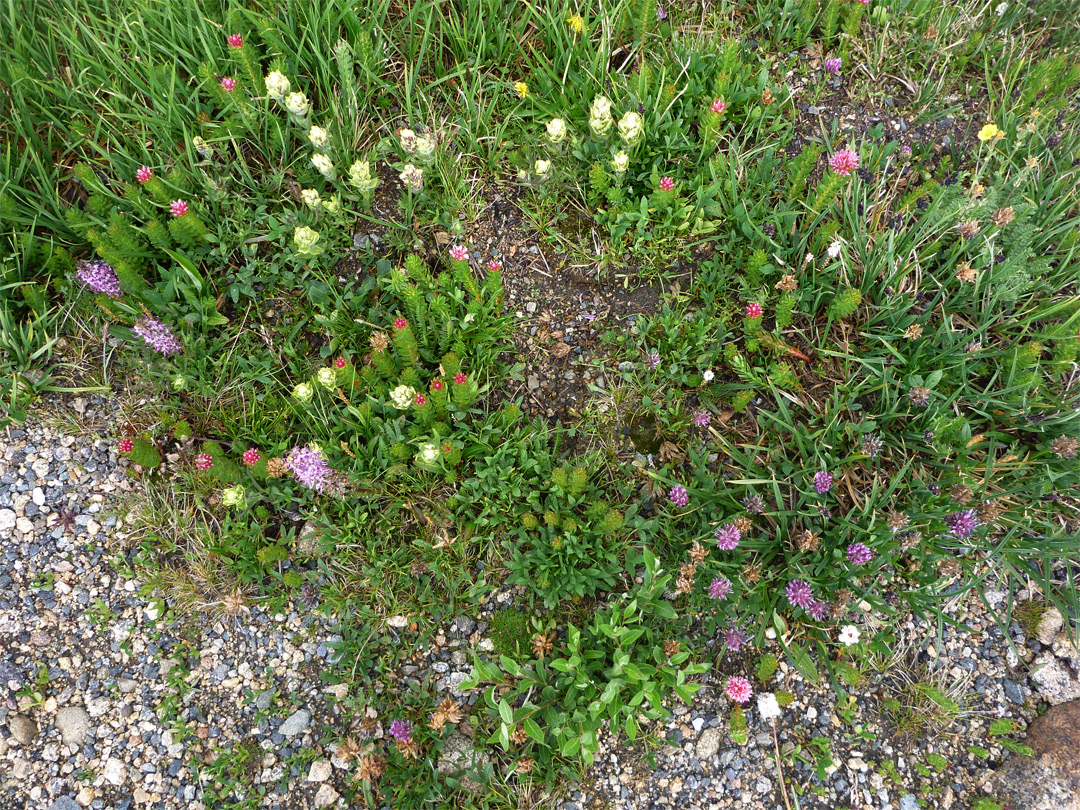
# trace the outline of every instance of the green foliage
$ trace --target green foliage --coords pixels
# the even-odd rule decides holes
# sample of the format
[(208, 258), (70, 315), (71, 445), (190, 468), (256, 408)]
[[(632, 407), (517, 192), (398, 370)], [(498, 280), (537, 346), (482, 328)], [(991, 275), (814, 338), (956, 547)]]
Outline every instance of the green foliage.
[(133, 448), (129, 456), (133, 463), (146, 468), (153, 468), (159, 466), (162, 462), (162, 457), (156, 444), (144, 439), (138, 438), (132, 440), (133, 444)]
[(833, 300), (827, 313), (832, 320), (846, 318), (855, 313), (862, 302), (862, 295), (861, 291), (855, 288), (848, 288), (838, 293)]

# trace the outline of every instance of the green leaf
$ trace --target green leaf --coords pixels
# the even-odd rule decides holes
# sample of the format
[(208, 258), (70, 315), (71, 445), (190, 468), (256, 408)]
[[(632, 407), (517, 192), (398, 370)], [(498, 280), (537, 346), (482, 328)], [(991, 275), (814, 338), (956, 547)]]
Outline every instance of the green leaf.
[(545, 736), (541, 728), (535, 721), (530, 718), (526, 718), (523, 722), (523, 727), (527, 735), (534, 740), (540, 743), (545, 743)]
[(560, 754), (565, 757), (572, 757), (576, 755), (580, 749), (580, 739), (575, 736), (567, 739), (562, 745), (560, 749)]
[(502, 721), (507, 724), (513, 724), (513, 711), (505, 698), (499, 702), (499, 711)]
[(638, 728), (637, 723), (633, 715), (630, 715), (627, 719), (625, 725), (625, 730), (628, 738), (631, 742), (635, 741), (638, 733)]

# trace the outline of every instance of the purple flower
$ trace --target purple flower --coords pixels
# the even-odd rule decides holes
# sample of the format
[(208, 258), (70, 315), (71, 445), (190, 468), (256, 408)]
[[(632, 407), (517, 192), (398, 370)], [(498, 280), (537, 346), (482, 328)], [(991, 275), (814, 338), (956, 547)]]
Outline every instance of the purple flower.
[(815, 475), (813, 480), (814, 488), (818, 494), (824, 494), (830, 490), (833, 483), (833, 478), (831, 474), (826, 471), (818, 471)]
[(850, 562), (856, 565), (862, 565), (868, 563), (873, 557), (873, 552), (865, 544), (857, 542), (849, 545), (847, 552), (848, 558)]
[(944, 519), (949, 528), (951, 534), (961, 539), (965, 539), (971, 536), (974, 532), (979, 523), (975, 510), (968, 510), (951, 514)]
[(408, 742), (411, 738), (412, 726), (408, 721), (397, 719), (391, 722), (389, 729), (389, 734), (400, 742)]
[(182, 344), (174, 335), (169, 327), (162, 322), (150, 316), (145, 316), (134, 325), (133, 332), (143, 339), (147, 346), (164, 355), (169, 355), (181, 352), (183, 348)]
[(839, 58), (829, 58), (824, 61), (824, 67), (825, 71), (831, 74), (839, 74), (842, 64), (842, 60)]
[(332, 474), (332, 470), (319, 449), (311, 445), (305, 446), (298, 445), (289, 452), (285, 459), (286, 466), (295, 479), (304, 486), (320, 493), (329, 481)]
[(670, 490), (668, 494), (669, 501), (678, 507), (684, 507), (688, 505), (689, 497), (685, 488), (680, 485), (675, 485)]
[(658, 21), (662, 21), (666, 19), (668, 15), (661, 5), (657, 5), (656, 16)]
[(732, 586), (729, 580), (722, 576), (714, 578), (708, 589), (709, 596), (715, 599), (721, 600), (731, 593)]
[(700, 409), (695, 411), (692, 417), (692, 420), (695, 425), (700, 427), (709, 426), (711, 419), (711, 415), (706, 409)]
[(800, 607), (807, 609), (816, 601), (811, 588), (807, 583), (801, 580), (794, 580), (789, 582), (786, 588), (786, 596), (789, 602), (793, 606)]
[(824, 621), (828, 614), (828, 604), (824, 602), (814, 599), (807, 610), (811, 617), (817, 621)]
[(732, 522), (718, 528), (715, 533), (718, 549), (726, 551), (733, 550), (738, 546), (741, 539), (741, 532)]
[(650, 353), (647, 358), (647, 367), (651, 370), (656, 370), (659, 368), (661, 360), (659, 353)]
[(734, 627), (729, 627), (724, 630), (723, 635), (723, 639), (726, 646), (733, 652), (738, 652), (740, 648), (744, 645), (747, 640), (742, 631)]
[(95, 293), (103, 293), (117, 299), (123, 294), (117, 274), (107, 263), (100, 261), (79, 261), (76, 266), (79, 279)]

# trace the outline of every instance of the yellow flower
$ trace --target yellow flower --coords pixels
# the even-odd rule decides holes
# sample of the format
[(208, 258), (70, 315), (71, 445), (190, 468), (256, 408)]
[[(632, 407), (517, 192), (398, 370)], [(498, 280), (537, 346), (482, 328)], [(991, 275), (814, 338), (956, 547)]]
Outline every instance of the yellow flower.
[(1032, 108), (1030, 113), (1032, 118), (1038, 119), (1041, 115), (1041, 111), (1036, 108)]
[(994, 123), (988, 123), (977, 133), (977, 137), (982, 143), (998, 137), (1004, 137), (999, 128)]
[(515, 82), (513, 86), (519, 97), (523, 99), (528, 97), (529, 93), (529, 88), (527, 84), (522, 81), (518, 81), (520, 82)]
[(574, 34), (581, 34), (584, 30), (584, 21), (582, 17), (578, 15), (573, 15), (568, 17), (566, 21), (571, 30)]

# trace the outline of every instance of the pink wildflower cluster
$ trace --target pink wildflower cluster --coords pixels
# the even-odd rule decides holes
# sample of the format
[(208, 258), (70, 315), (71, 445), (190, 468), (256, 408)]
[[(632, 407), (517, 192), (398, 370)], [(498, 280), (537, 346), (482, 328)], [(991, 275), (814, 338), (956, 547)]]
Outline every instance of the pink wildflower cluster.
[(183, 348), (182, 344), (175, 336), (170, 328), (162, 322), (150, 316), (145, 316), (136, 323), (133, 328), (134, 333), (143, 339), (147, 346), (160, 354), (169, 355), (181, 352)]
[(244, 464), (248, 466), (256, 465), (261, 457), (259, 451), (255, 448), (249, 448), (243, 453), (242, 458)]
[(713, 113), (719, 114), (723, 113), (726, 108), (727, 104), (726, 102), (719, 98), (716, 98), (712, 103), (710, 108)]
[(223, 77), (220, 81), (220, 87), (227, 92), (232, 92), (235, 88), (237, 83), (235, 79), (230, 77)]
[(329, 482), (332, 475), (332, 470), (319, 449), (315, 447), (298, 445), (291, 450), (285, 459), (286, 466), (294, 478), (302, 485), (317, 492), (321, 492)]
[(675, 184), (673, 178), (666, 176), (660, 179), (659, 186), (660, 190), (665, 192), (673, 190)]
[(243, 44), (243, 40), (241, 35), (237, 34), (231, 34), (228, 38), (227, 42), (230, 47), (235, 48), (240, 48)]
[(402, 317), (397, 317), (393, 323), (393, 328), (397, 330), (401, 330), (405, 328), (408, 324), (406, 319)]
[(136, 178), (139, 183), (143, 184), (149, 181), (153, 176), (153, 170), (148, 166), (143, 165), (136, 171)]
[(700, 427), (704, 427), (709, 425), (711, 421), (711, 415), (706, 409), (698, 409), (693, 413), (692, 420), (695, 425)]
[(746, 678), (739, 676), (733, 676), (726, 681), (725, 688), (725, 693), (729, 699), (736, 703), (743, 704), (747, 703), (750, 699), (752, 695), (752, 688), (750, 683)]
[(170, 212), (174, 218), (178, 218), (188, 213), (189, 207), (186, 201), (179, 199), (172, 202), (170, 206)]
[(814, 476), (813, 482), (815, 490), (818, 494), (823, 494), (828, 492), (831, 488), (834, 480), (832, 475), (826, 471), (818, 471)]
[(668, 497), (671, 503), (679, 508), (687, 506), (689, 501), (689, 496), (686, 489), (680, 485), (675, 485), (669, 490)]
[(868, 563), (873, 557), (873, 552), (869, 547), (862, 543), (855, 542), (849, 545), (847, 552), (848, 558), (850, 562), (856, 565), (862, 565)]
[(726, 551), (733, 550), (738, 546), (741, 539), (741, 533), (737, 526), (733, 523), (728, 523), (718, 528), (715, 533), (718, 549)]
[(825, 71), (831, 74), (839, 74), (842, 66), (842, 60), (839, 58), (831, 58), (825, 60), (823, 64)]
[(467, 382), (467, 376), (463, 373), (459, 373), (453, 377), (454, 384), (463, 385)]
[(118, 448), (121, 453), (128, 454), (132, 452), (134, 448), (134, 443), (132, 439), (128, 438), (122, 438), (118, 444)]
[(449, 254), (452, 260), (457, 261), (467, 261), (469, 258), (469, 254), (467, 248), (462, 245), (455, 245), (450, 248)]
[(709, 596), (714, 599), (722, 600), (732, 592), (732, 587), (731, 582), (725, 577), (719, 576), (713, 579), (708, 589)]
[(118, 298), (123, 294), (117, 274), (107, 263), (100, 261), (78, 261), (77, 266), (77, 273), (80, 280), (95, 293), (103, 293), (114, 298)]
[(748, 319), (755, 320), (761, 318), (763, 315), (763, 309), (760, 304), (752, 302), (747, 305), (745, 309), (745, 315)]
[(213, 459), (209, 454), (201, 453), (195, 457), (195, 461), (194, 463), (197, 470), (204, 471), (210, 469), (213, 465)]
[(848, 149), (840, 150), (833, 154), (829, 161), (830, 167), (841, 176), (847, 176), (859, 168), (859, 156), (855, 151)]

